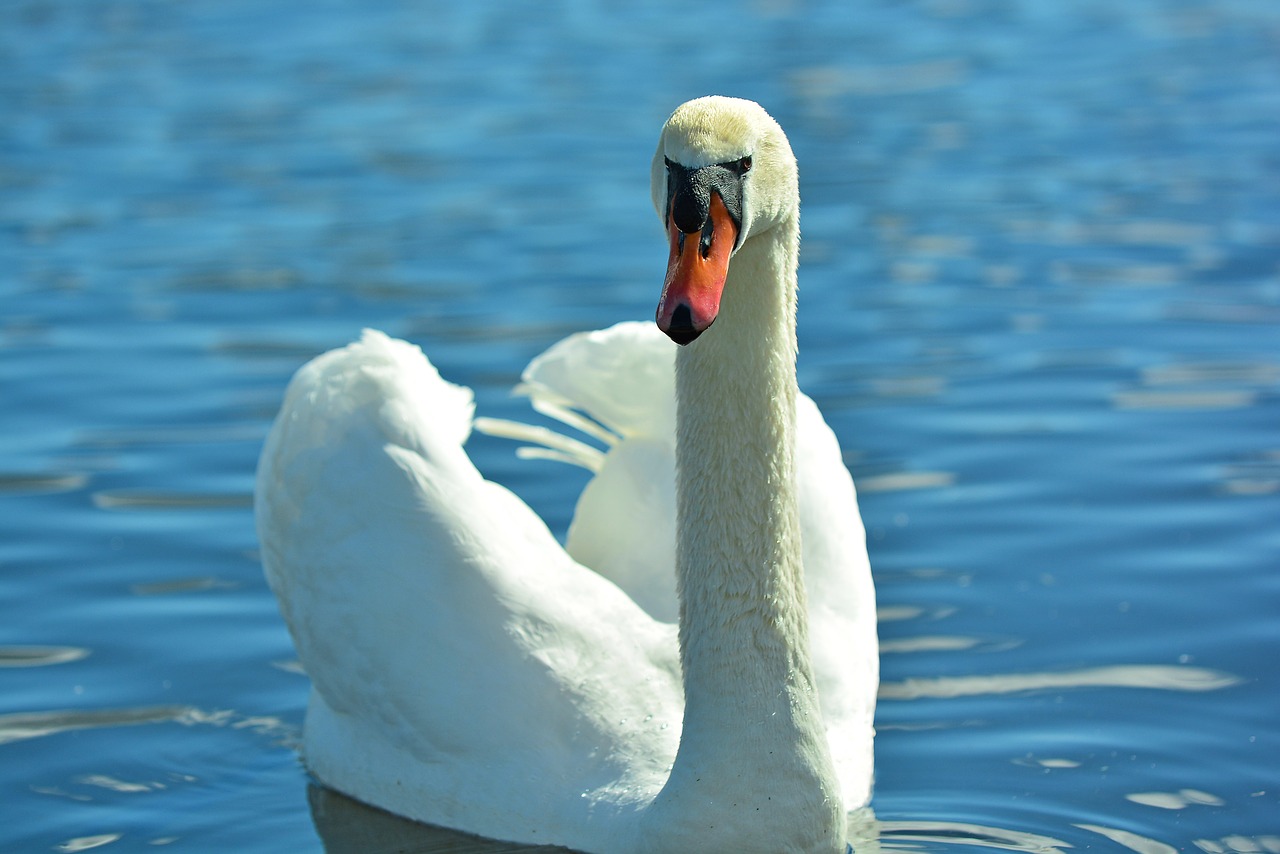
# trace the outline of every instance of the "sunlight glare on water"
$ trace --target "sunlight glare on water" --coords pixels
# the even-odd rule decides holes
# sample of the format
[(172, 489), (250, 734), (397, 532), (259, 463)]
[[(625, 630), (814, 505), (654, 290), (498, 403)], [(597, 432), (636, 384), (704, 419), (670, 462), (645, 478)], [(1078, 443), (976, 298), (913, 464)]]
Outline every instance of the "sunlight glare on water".
[[(850, 841), (860, 851), (1280, 851), (1280, 726), (1278, 720), (1280, 424), (1280, 7), (1246, 0), (757, 2), (733, 6), (559, 4), (522, 7), (397, 1), (296, 3), (22, 0), (0, 12), (0, 602), (0, 850), (455, 851), (518, 850), (384, 816), (310, 784), (296, 754), (308, 688), (259, 564), (251, 510), (254, 462), (290, 374), (310, 357), (375, 327), (422, 345), (446, 378), (475, 388), (479, 415), (528, 421), (526, 402), (509, 394), (527, 360), (570, 332), (653, 316), (666, 251), (648, 199), (648, 164), (661, 120), (683, 99), (713, 92), (759, 99), (786, 128), (802, 167), (801, 382), (835, 429), (859, 486), (880, 603), (883, 672), (873, 811), (850, 816)], [(518, 459), (508, 441), (477, 435), (467, 446), (483, 472), (519, 492), (563, 537), (586, 473), (550, 462)]]

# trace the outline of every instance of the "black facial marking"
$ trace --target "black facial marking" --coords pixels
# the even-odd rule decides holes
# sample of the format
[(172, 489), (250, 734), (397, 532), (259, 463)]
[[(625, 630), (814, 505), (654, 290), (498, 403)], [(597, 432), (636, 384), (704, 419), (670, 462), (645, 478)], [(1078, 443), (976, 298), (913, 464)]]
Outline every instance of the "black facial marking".
[(743, 196), (743, 178), (752, 165), (750, 156), (733, 161), (689, 169), (664, 157), (668, 172), (667, 193), (667, 209), (681, 234), (702, 232), (701, 244), (704, 257), (710, 249), (709, 225), (709, 211), (711, 191), (718, 194), (741, 235)]

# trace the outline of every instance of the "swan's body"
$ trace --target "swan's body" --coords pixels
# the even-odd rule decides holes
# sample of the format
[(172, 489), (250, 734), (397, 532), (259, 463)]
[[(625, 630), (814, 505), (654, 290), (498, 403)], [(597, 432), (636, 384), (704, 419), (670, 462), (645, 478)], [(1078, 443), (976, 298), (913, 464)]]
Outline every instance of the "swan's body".
[[(304, 366), (291, 386), (260, 463), (256, 509), (266, 571), (313, 684), (305, 735), (306, 762), (318, 779), (356, 798), (409, 817), (507, 840), (556, 843), (588, 851), (843, 851), (845, 813), (869, 797), (876, 664), (873, 596), (854, 492), (833, 435), (794, 383), (794, 310), (798, 209), (794, 160), (780, 128), (754, 103), (714, 98), (689, 102), (668, 120), (655, 160), (654, 199), (672, 235), (672, 258), (658, 324), (684, 346), (673, 361), (678, 414), (671, 406), (672, 346), (649, 327), (630, 325), (561, 342), (525, 372), (535, 403), (586, 410), (619, 436), (580, 501), (566, 553), (525, 503), (480, 476), (461, 449), (473, 422), (470, 393), (444, 382), (416, 348), (375, 333)], [(681, 194), (732, 161), (738, 184), (716, 172), (702, 223)], [(703, 261), (732, 265), (709, 287), (692, 258), (700, 228)], [(679, 629), (650, 615), (669, 617), (679, 587)]]

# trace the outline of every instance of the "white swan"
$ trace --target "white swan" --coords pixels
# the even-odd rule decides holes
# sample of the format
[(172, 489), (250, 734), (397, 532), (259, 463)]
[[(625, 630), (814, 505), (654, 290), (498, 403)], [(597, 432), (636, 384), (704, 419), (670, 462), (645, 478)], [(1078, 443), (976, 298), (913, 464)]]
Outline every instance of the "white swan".
[[(470, 390), (445, 383), (416, 348), (370, 331), (356, 344), (321, 356), (298, 371), (265, 446), (258, 472), (256, 509), (264, 566), (313, 686), (305, 729), (305, 760), (317, 779), (360, 800), (411, 818), (510, 841), (559, 844), (586, 851), (842, 851), (846, 813), (869, 798), (873, 708), (878, 675), (873, 594), (853, 487), (830, 429), (795, 384), (795, 273), (799, 243), (796, 163), (781, 128), (754, 103), (712, 96), (680, 106), (664, 126), (652, 167), (652, 193), (672, 245), (657, 323), (682, 349), (639, 323), (568, 339), (534, 361), (524, 378), (537, 406), (580, 424), (567, 408), (585, 410), (616, 434), (605, 457), (553, 434), (544, 441), (599, 471), (579, 501), (567, 553), (523, 501), (480, 476), (461, 447), (473, 425)], [(660, 616), (668, 614), (679, 588), (679, 631), (642, 609), (624, 588)]]

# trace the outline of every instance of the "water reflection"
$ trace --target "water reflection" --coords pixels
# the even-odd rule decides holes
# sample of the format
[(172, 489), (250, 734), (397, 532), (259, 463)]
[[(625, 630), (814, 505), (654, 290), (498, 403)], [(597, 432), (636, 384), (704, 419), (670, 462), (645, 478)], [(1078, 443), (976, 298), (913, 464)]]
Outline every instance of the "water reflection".
[(1221, 489), (1228, 494), (1246, 496), (1264, 496), (1280, 492), (1280, 451), (1273, 451), (1259, 455), (1252, 459), (1235, 463), (1224, 468)]
[(863, 838), (855, 838), (852, 843), (858, 853), (903, 850), (907, 851), (920, 850), (923, 844), (972, 847), (1040, 854), (1062, 854), (1073, 845), (1048, 836), (963, 822), (925, 821), (887, 821), (873, 823), (867, 830), (873, 830), (876, 835)]
[(1280, 384), (1280, 365), (1267, 362), (1206, 362), (1202, 363), (1175, 363), (1143, 368), (1142, 373), (1143, 384), (1155, 386), (1210, 384), (1239, 384), (1264, 386)]
[(930, 61), (879, 66), (819, 66), (797, 70), (790, 75), (791, 86), (809, 109), (819, 111), (830, 108), (826, 102), (851, 95), (872, 96), (891, 96), (932, 91), (961, 85), (969, 73), (969, 63), (959, 58), (946, 58)]
[(269, 737), (281, 746), (292, 746), (298, 741), (296, 729), (277, 717), (246, 714), (227, 709), (208, 711), (191, 706), (169, 705), (163, 706), (92, 709), (67, 709), (29, 712), (0, 715), (0, 745), (80, 730), (113, 728), (165, 723), (175, 723), (185, 726), (208, 726), (247, 730)]
[(1147, 792), (1128, 794), (1126, 799), (1138, 804), (1171, 810), (1182, 809), (1193, 804), (1215, 806), (1222, 806), (1225, 802), (1220, 798), (1207, 792), (1191, 789), (1183, 789), (1177, 792)]
[(96, 491), (92, 496), (93, 503), (102, 510), (178, 510), (201, 509), (236, 509), (251, 508), (253, 504), (252, 494), (183, 493), (136, 490)]
[(85, 648), (65, 646), (0, 646), (0, 668), (17, 667), (34, 667), (66, 663), (79, 660), (89, 655), (91, 650)]
[(1111, 828), (1093, 824), (1085, 824), (1081, 823), (1074, 826), (1102, 835), (1117, 844), (1141, 854), (1177, 854), (1177, 849), (1172, 846), (1129, 831)]
[(1010, 649), (1018, 645), (1020, 641), (986, 641), (976, 637), (930, 635), (880, 640), (880, 654), (892, 654), (934, 652), (987, 651), (1000, 651)]
[(159, 582), (134, 584), (130, 586), (130, 591), (139, 596), (156, 596), (202, 592), (217, 590), (231, 589), (241, 586), (237, 583), (214, 577), (192, 577)]
[(76, 730), (139, 725), (180, 721), (191, 718), (197, 710), (186, 706), (155, 706), (139, 708), (58, 710), (0, 715), (0, 744), (48, 736)]
[(116, 842), (124, 836), (120, 833), (108, 833), (70, 839), (58, 845), (55, 850), (61, 852), (81, 852), (101, 847)]
[(1242, 680), (1230, 674), (1203, 668), (1159, 665), (1119, 665), (1060, 672), (1053, 672), (924, 678), (914, 678), (895, 683), (882, 683), (879, 695), (881, 699), (905, 700), (1009, 694), (1029, 691), (1103, 687), (1156, 689), (1185, 692), (1213, 691), (1239, 684)]
[[(531, 846), (491, 840), (443, 828), (419, 824), (365, 805), (324, 787), (310, 783), (308, 797), (314, 823), (328, 854), (379, 854), (392, 852), (414, 854), (504, 854), (518, 852), (566, 852), (570, 850), (556, 846)], [(916, 850), (924, 843), (1050, 854), (1073, 847), (1068, 843), (1038, 834), (961, 822), (931, 821), (879, 821), (871, 809), (863, 809), (850, 814), (847, 826), (847, 838), (856, 854), (874, 854), (881, 851)]]
[(309, 783), (307, 793), (313, 821), (328, 854), (466, 854), (505, 854), (509, 852), (565, 852), (570, 850), (554, 846), (532, 846), (494, 841), (443, 828), (419, 824), (363, 804), (324, 787)]
[[(145, 429), (123, 429), (94, 431), (81, 436), (76, 443), (77, 447), (99, 449), (118, 449), (170, 444), (193, 444), (228, 442), (259, 442), (265, 437), (265, 429), (259, 424), (228, 423), (228, 424), (179, 426), (175, 425), (153, 427)], [(307, 356), (314, 355), (314, 351), (304, 350)]]
[(60, 473), (34, 474), (0, 473), (0, 493), (50, 493), (74, 491), (83, 487), (88, 480), (88, 476), (80, 473)]
[(858, 481), (858, 489), (860, 493), (867, 493), (941, 488), (953, 485), (956, 476), (950, 472), (934, 471), (916, 471), (914, 472), (901, 472), (861, 477)]
[(1280, 324), (1280, 307), (1265, 305), (1259, 305), (1257, 301), (1226, 302), (1214, 301), (1198, 301), (1196, 302), (1179, 302), (1170, 305), (1165, 312), (1167, 319), (1172, 320), (1233, 324)]
[(1260, 835), (1256, 836), (1236, 835), (1231, 835), (1218, 839), (1197, 839), (1193, 842), (1199, 849), (1210, 854), (1259, 854), (1264, 851), (1270, 854), (1280, 854), (1280, 835)]
[(158, 782), (139, 783), (126, 781), (104, 774), (87, 774), (76, 778), (75, 782), (82, 785), (96, 787), (115, 792), (131, 794), (149, 792), (164, 788), (165, 784)]
[[(532, 846), (491, 840), (443, 828), (416, 823), (360, 803), (341, 794), (313, 783), (307, 787), (312, 817), (327, 854), (499, 854), (522, 852), (566, 852), (570, 850), (556, 846)], [(847, 838), (855, 854), (920, 850), (923, 846), (978, 848), (1038, 854), (1062, 854), (1074, 847), (1071, 843), (1045, 835), (967, 822), (937, 821), (881, 821), (869, 807), (850, 814), (847, 826)], [(1084, 824), (1076, 825), (1144, 854), (1162, 854), (1176, 850), (1171, 846), (1122, 830)]]
[(1256, 392), (1244, 390), (1154, 391), (1150, 390), (1121, 391), (1112, 395), (1112, 402), (1118, 409), (1154, 409), (1205, 410), (1232, 409), (1253, 406), (1257, 399)]

